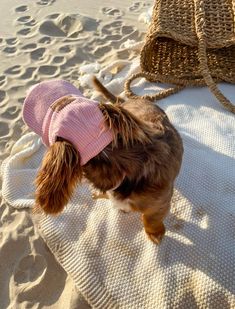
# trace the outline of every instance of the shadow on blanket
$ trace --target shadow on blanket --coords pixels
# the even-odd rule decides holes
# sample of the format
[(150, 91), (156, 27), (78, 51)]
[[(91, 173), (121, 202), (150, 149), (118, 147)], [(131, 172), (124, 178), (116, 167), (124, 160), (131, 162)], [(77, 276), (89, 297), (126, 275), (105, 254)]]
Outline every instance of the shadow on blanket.
[[(233, 180), (231, 176), (228, 172), (234, 165), (234, 159), (224, 154), (217, 152), (210, 148), (188, 137), (184, 137), (187, 141), (188, 148), (185, 151), (185, 156), (182, 170), (176, 184), (176, 195), (180, 195), (181, 202), (175, 195), (174, 200), (177, 201), (170, 213), (166, 224), (169, 230), (184, 237), (186, 242), (179, 241), (177, 236), (173, 238), (168, 236), (159, 249), (156, 259), (158, 259), (163, 267), (173, 267), (174, 265), (183, 264), (189, 268), (199, 270), (232, 293), (235, 292), (233, 281), (235, 277), (234, 268), (232, 269), (226, 265), (228, 260), (230, 265), (235, 265), (234, 246), (234, 231), (235, 227), (234, 212), (234, 207), (226, 199), (226, 195), (233, 195), (235, 191)], [(194, 171), (202, 171), (201, 164), (205, 165), (205, 174), (191, 174), (192, 180), (180, 176), (184, 174), (190, 176), (190, 164), (194, 164)], [(204, 161), (198, 161), (199, 155), (204, 157)], [(225, 297), (221, 294), (220, 296), (216, 295), (213, 297)], [(187, 221), (184, 219), (187, 211)], [(185, 208), (186, 203), (191, 206)], [(180, 255), (176, 254), (180, 251)], [(190, 297), (194, 297), (192, 293)]]

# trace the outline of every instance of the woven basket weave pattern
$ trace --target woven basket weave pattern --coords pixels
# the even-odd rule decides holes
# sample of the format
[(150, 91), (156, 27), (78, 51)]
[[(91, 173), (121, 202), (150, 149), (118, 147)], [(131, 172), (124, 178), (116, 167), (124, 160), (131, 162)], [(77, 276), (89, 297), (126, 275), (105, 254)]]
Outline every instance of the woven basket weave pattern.
[[(195, 25), (195, 4), (194, 0), (156, 0), (153, 12), (152, 20), (149, 31), (149, 37), (154, 36), (164, 36), (169, 37), (186, 44), (193, 46), (198, 46), (198, 40), (197, 31)], [(233, 0), (205, 0), (203, 1), (205, 13), (205, 32), (207, 47), (214, 48), (220, 48), (234, 44), (235, 44), (234, 29), (235, 25), (234, 16), (234, 5)]]
[(207, 85), (211, 91), (223, 106), (235, 114), (235, 107), (221, 92), (215, 83), (223, 81), (235, 84), (235, 0), (156, 0), (153, 10), (152, 20), (147, 34), (145, 43), (141, 51), (140, 61), (142, 73), (132, 77), (127, 81), (125, 89), (127, 97), (135, 97), (130, 88), (130, 83), (136, 78), (141, 76), (152, 82), (158, 82), (171, 83), (177, 86), (171, 88), (169, 92), (146, 96), (146, 98), (153, 100), (162, 98), (179, 91), (184, 87), (189, 86), (198, 86)]
[[(143, 48), (141, 54), (141, 65), (142, 71), (153, 73), (159, 73), (166, 76), (174, 76), (176, 84), (181, 84), (181, 79), (189, 79), (189, 84), (193, 84), (197, 85), (197, 79), (202, 79), (202, 84), (205, 84), (200, 68), (200, 64), (198, 56), (198, 48), (179, 43), (171, 39), (159, 37), (161, 38), (156, 38), (146, 44)], [(208, 64), (212, 77), (219, 81), (224, 81), (232, 83), (235, 83), (235, 45), (226, 48), (216, 49), (211, 49), (207, 50), (207, 56)], [(196, 83), (192, 83), (194, 79)], [(154, 80), (148, 79), (152, 81)]]

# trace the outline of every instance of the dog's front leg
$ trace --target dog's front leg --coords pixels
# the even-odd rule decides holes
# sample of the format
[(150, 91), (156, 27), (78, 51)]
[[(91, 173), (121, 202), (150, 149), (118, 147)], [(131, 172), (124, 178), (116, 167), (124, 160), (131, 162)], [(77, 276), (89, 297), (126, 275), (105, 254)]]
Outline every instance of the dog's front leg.
[(148, 236), (154, 243), (159, 244), (161, 241), (165, 233), (165, 227), (163, 221), (170, 207), (170, 203), (166, 205), (161, 205), (160, 208), (158, 204), (156, 208), (154, 206), (151, 210), (147, 209), (143, 214), (142, 217), (145, 230)]

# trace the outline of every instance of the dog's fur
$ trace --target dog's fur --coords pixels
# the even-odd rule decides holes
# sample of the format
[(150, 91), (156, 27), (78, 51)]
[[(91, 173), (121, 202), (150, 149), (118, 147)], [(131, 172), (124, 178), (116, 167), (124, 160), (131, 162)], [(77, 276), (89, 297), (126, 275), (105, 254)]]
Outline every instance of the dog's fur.
[(165, 112), (148, 100), (140, 99), (130, 99), (124, 102), (110, 93), (98, 80), (94, 78), (95, 87), (110, 101), (115, 104), (108, 104), (100, 103), (99, 107), (104, 116), (106, 125), (113, 130), (114, 140), (100, 153), (83, 166), (80, 165), (80, 156), (76, 149), (67, 141), (60, 138), (48, 149), (36, 178), (36, 206), (42, 208), (46, 214), (56, 214), (61, 212), (69, 200), (75, 187), (83, 177), (87, 178), (99, 192), (106, 193), (112, 199), (115, 205), (125, 211), (132, 210), (142, 213), (143, 224), (146, 232), (152, 241), (159, 243), (165, 232), (163, 220), (169, 210), (174, 181), (179, 172), (182, 160), (183, 148), (181, 139), (175, 128), (171, 125)]

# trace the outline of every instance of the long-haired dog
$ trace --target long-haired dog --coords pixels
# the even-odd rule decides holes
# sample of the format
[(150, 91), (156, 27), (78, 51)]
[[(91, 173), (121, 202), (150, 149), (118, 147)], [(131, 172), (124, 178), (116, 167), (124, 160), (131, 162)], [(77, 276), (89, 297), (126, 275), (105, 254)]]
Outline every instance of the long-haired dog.
[(180, 136), (169, 120), (164, 111), (146, 99), (131, 99), (123, 101), (112, 94), (94, 77), (95, 86), (111, 103), (100, 103), (84, 98), (77, 88), (65, 81), (56, 81), (43, 82), (35, 86), (26, 97), (23, 110), (24, 119), (28, 126), (41, 136), (44, 143), (48, 148), (36, 178), (35, 204), (48, 214), (57, 214), (61, 212), (71, 197), (76, 186), (84, 177), (89, 180), (94, 187), (102, 193), (107, 193), (114, 205), (126, 212), (130, 210), (141, 212), (145, 231), (151, 240), (156, 243), (160, 242), (165, 232), (163, 221), (170, 208), (170, 204), (173, 192), (174, 181), (180, 170), (183, 152), (183, 146)]

